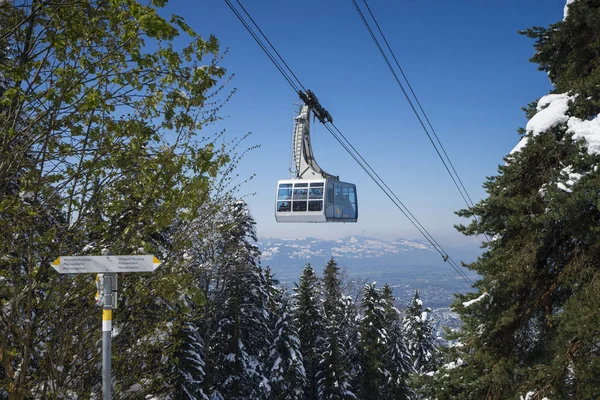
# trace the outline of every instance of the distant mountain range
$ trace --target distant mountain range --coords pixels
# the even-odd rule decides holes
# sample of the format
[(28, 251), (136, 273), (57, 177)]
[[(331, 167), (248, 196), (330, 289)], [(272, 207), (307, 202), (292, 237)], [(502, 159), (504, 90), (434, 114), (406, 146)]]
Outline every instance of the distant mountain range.
[[(281, 280), (289, 282), (297, 281), (302, 269), (306, 263), (310, 262), (314, 269), (320, 273), (328, 260), (333, 257), (343, 269), (347, 270), (350, 276), (362, 276), (371, 278), (392, 273), (397, 276), (400, 272), (405, 279), (420, 279), (424, 276), (429, 275), (435, 270), (445, 276), (453, 276), (454, 272), (443, 260), (440, 254), (426, 241), (399, 239), (392, 241), (387, 241), (369, 237), (359, 236), (350, 236), (336, 240), (325, 240), (314, 238), (289, 239), (269, 238), (260, 238), (258, 243), (262, 254), (260, 263), (264, 266), (270, 266), (273, 271)], [(464, 248), (445, 248), (456, 262), (465, 261), (472, 262), (480, 251), (476, 246)]]
[[(259, 247), (262, 253), (261, 257), (263, 264), (296, 264), (300, 261), (304, 262), (321, 260), (325, 261), (333, 257), (340, 263), (363, 264), (368, 259), (379, 265), (388, 262), (407, 264), (430, 264), (434, 262), (442, 262), (440, 254), (426, 241), (400, 239), (392, 241), (386, 241), (369, 237), (359, 236), (350, 236), (336, 240), (325, 240), (313, 238), (290, 239), (264, 238), (259, 238)], [(455, 255), (456, 251), (451, 254), (453, 258), (464, 256), (473, 257), (477, 249), (461, 250), (459, 255)]]

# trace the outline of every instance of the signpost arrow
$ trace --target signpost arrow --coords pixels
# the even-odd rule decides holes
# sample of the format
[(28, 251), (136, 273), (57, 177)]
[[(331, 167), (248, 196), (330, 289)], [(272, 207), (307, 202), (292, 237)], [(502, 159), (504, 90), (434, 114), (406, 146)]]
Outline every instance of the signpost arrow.
[(62, 256), (58, 258), (52, 263), (52, 267), (59, 273), (105, 273), (128, 272), (153, 272), (162, 262), (152, 255), (106, 255), (104, 256)]

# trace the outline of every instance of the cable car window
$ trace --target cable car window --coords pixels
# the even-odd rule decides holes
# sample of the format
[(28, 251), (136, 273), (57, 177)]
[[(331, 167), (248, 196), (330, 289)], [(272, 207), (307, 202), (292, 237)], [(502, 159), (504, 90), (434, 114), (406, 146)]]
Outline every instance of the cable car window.
[(279, 186), (278, 195), (278, 199), (281, 200), (291, 200), (292, 192), (292, 184), (282, 184)]
[(295, 183), (295, 187), (298, 188), (303, 187), (301, 188), (305, 188), (308, 187), (308, 183)]
[(311, 186), (309, 193), (309, 199), (322, 199), (323, 197), (323, 188), (321, 187), (313, 187)]
[(333, 184), (329, 183), (327, 189), (327, 199), (329, 204), (333, 204), (334, 200), (334, 195)]
[(291, 211), (291, 202), (289, 201), (278, 201), (277, 204), (278, 204), (277, 209), (278, 213), (279, 212)]
[(293, 192), (293, 199), (296, 200), (307, 200), (308, 190), (307, 188), (297, 189), (295, 188)]
[(294, 201), (293, 204), (293, 211), (297, 212), (300, 211), (307, 211), (307, 202), (305, 201)]
[(338, 205), (342, 204), (342, 197), (341, 186), (336, 184), (334, 187), (335, 194), (334, 197), (334, 201), (336, 205)]
[(309, 201), (308, 204), (308, 211), (322, 211), (322, 207), (323, 203), (322, 201)]

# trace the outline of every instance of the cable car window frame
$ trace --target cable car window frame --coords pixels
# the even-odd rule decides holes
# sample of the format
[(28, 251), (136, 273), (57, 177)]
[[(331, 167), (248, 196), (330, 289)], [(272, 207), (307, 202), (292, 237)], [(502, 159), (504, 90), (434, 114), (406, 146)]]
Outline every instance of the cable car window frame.
[(323, 209), (323, 204), (322, 200), (312, 200), (308, 201), (308, 211), (311, 212), (321, 212)]
[(307, 187), (303, 187), (299, 188), (294, 187), (292, 196), (292, 200), (307, 200), (308, 198), (308, 189)]
[(277, 204), (277, 212), (290, 212), (292, 207), (292, 202), (290, 201), (278, 201)]
[(294, 201), (292, 204), (292, 212), (306, 212), (307, 210), (307, 201), (303, 200), (299, 201)]
[(322, 200), (323, 198), (324, 191), (323, 190), (323, 184), (324, 183), (321, 182), (317, 183), (312, 183), (310, 184), (309, 195), (309, 200)]
[(278, 200), (291, 200), (292, 196), (293, 184), (289, 183), (284, 183), (286, 184), (280, 184), (278, 190)]

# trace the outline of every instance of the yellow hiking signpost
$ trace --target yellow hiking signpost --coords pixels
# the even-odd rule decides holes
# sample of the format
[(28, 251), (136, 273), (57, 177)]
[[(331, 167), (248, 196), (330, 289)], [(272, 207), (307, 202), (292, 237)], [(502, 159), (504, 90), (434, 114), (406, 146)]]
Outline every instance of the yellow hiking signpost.
[(105, 256), (62, 256), (58, 258), (52, 263), (52, 267), (59, 273), (107, 273), (130, 272), (152, 272), (160, 265), (160, 261), (154, 256), (150, 255), (107, 255)]
[(112, 345), (111, 341), (112, 329), (112, 310), (117, 308), (117, 273), (142, 272), (154, 272), (162, 262), (152, 255), (102, 255), (100, 256), (62, 256), (56, 259), (51, 265), (57, 272), (63, 274), (86, 273), (98, 273), (95, 280), (97, 285), (96, 302), (103, 308), (102, 319), (103, 342), (102, 351), (102, 384), (103, 400), (111, 400), (112, 396), (111, 372), (112, 364)]

